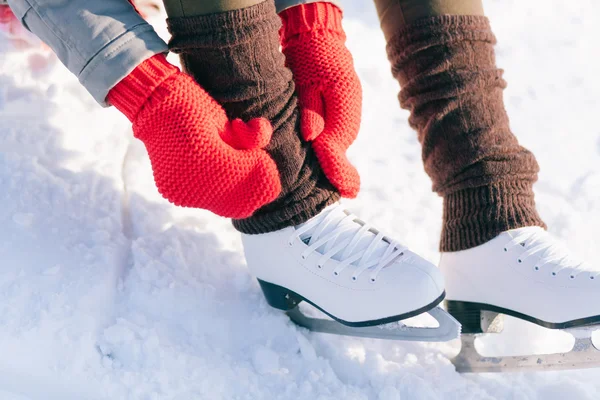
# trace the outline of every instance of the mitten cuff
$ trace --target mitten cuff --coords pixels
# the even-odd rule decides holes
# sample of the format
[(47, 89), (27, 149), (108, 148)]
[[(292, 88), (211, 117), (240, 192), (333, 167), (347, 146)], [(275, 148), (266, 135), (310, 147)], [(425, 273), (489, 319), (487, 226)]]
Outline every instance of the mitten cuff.
[(280, 33), (281, 38), (285, 40), (299, 34), (319, 30), (330, 31), (336, 33), (343, 34), (342, 22), (342, 12), (340, 8), (328, 2), (318, 2), (316, 3), (303, 4), (282, 11), (279, 15), (283, 24)]
[(122, 112), (129, 120), (133, 122), (142, 107), (157, 87), (159, 86), (168, 78), (180, 70), (168, 62), (163, 54), (158, 54), (141, 63), (127, 76), (118, 83), (109, 93), (107, 98), (109, 102)]

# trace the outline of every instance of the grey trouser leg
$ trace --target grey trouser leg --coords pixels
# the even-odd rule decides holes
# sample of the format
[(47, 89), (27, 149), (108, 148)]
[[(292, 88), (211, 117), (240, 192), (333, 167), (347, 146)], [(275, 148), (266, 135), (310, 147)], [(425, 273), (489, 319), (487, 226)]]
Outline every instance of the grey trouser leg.
[(109, 91), (138, 65), (155, 54), (168, 51), (167, 45), (155, 32), (152, 27), (138, 14), (127, 0), (8, 0), (8, 4), (26, 28), (36, 35), (54, 51), (62, 63), (70, 70), (101, 105), (107, 106), (106, 97)]

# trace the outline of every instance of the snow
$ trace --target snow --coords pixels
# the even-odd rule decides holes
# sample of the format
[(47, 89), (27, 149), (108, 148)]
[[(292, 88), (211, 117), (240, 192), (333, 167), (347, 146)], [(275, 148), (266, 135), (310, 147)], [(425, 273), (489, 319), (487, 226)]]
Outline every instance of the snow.
[[(43, 48), (28, 49), (4, 39), (0, 41), (0, 357), (0, 400), (160, 399), (279, 399), (418, 400), (451, 399), (598, 399), (600, 385), (598, 370), (477, 376), (457, 374), (447, 358), (458, 350), (456, 344), (403, 343), (312, 334), (293, 326), (284, 315), (268, 307), (256, 283), (246, 269), (239, 237), (228, 222), (207, 212), (174, 208), (157, 194), (143, 145), (132, 137), (128, 122), (114, 110), (100, 109), (72, 76)], [(594, 261), (600, 254), (596, 243), (600, 230), (600, 130), (597, 123), (600, 88), (595, 55), (598, 49), (600, 5), (592, 0), (574, 2), (498, 0), (485, 3), (499, 42), (496, 55), (509, 83), (505, 96), (513, 129), (522, 143), (534, 151), (541, 165), (540, 182), (535, 186), (540, 212), (552, 231), (583, 257)], [(349, 154), (363, 176), (363, 189), (358, 199), (345, 203), (356, 213), (436, 262), (442, 201), (433, 194), (421, 164), (419, 146), (396, 99), (398, 88), (390, 73), (372, 4), (346, 1), (346, 30), (364, 88), (364, 121), (361, 134)], [(511, 319), (504, 334), (482, 341), (485, 352), (541, 352), (568, 348), (569, 338), (560, 332), (550, 332)], [(165, 34), (163, 18), (155, 18), (156, 27)]]

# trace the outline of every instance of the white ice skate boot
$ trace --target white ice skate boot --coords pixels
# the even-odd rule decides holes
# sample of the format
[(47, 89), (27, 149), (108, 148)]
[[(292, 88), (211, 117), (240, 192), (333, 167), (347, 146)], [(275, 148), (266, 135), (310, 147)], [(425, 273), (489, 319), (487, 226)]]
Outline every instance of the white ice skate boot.
[[(463, 251), (443, 253), (440, 262), (440, 268), (446, 279), (446, 303), (448, 311), (462, 324), (463, 340), (463, 351), (457, 360), (463, 371), (496, 371), (534, 369), (553, 369), (576, 368), (600, 366), (600, 353), (590, 344), (590, 327), (600, 322), (600, 270), (573, 259), (566, 248), (540, 227), (526, 227), (505, 232), (485, 244)], [(577, 343), (572, 353), (529, 357), (475, 358), (472, 335), (484, 332), (498, 332), (498, 326), (493, 320), (500, 314), (510, 315), (552, 329), (567, 329), (576, 330)]]
[[(268, 303), (275, 308), (288, 311), (293, 321), (314, 331), (358, 336), (379, 337), (407, 340), (442, 341), (452, 339), (458, 335), (458, 325), (449, 315), (436, 307), (444, 297), (444, 280), (439, 270), (433, 265), (372, 228), (337, 205), (333, 205), (302, 225), (264, 234), (242, 236), (248, 267), (258, 279)], [(402, 325), (403, 330), (365, 328), (401, 320), (423, 313), (428, 311), (440, 324), (439, 328), (410, 328)], [(309, 318), (302, 314), (297, 307), (301, 301), (306, 301), (343, 325), (328, 320)]]

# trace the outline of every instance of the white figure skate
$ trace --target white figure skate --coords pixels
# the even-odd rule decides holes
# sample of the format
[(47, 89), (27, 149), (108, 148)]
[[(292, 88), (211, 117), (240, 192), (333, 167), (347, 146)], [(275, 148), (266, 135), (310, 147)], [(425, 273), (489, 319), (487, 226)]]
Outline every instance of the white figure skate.
[[(441, 273), (435, 266), (410, 251), (405, 247), (383, 235), (337, 205), (332, 205), (303, 225), (260, 235), (242, 235), (248, 268), (257, 278), (268, 302), (272, 307), (287, 311), (293, 322), (312, 331), (353, 336), (419, 341), (446, 341), (459, 337), (460, 325), (448, 314), (436, 306), (444, 299), (444, 281)], [(397, 322), (428, 311), (438, 322), (439, 326), (432, 328), (410, 327)], [(333, 319), (309, 318), (297, 306), (304, 300)]]
[[(528, 227), (505, 232), (485, 244), (465, 251), (442, 253), (440, 267), (446, 279), (446, 308), (462, 325), (462, 346), (460, 354), (453, 360), (459, 372), (493, 372), (584, 368), (600, 366), (600, 351), (594, 347), (591, 338), (592, 331), (599, 328), (600, 318), (600, 271), (570, 258), (568, 252), (549, 233), (538, 227)], [(482, 333), (499, 333), (502, 329), (502, 315), (509, 315), (547, 328), (565, 330), (575, 336), (575, 344), (571, 352), (558, 354), (502, 357), (483, 357), (474, 349), (475, 336)]]

